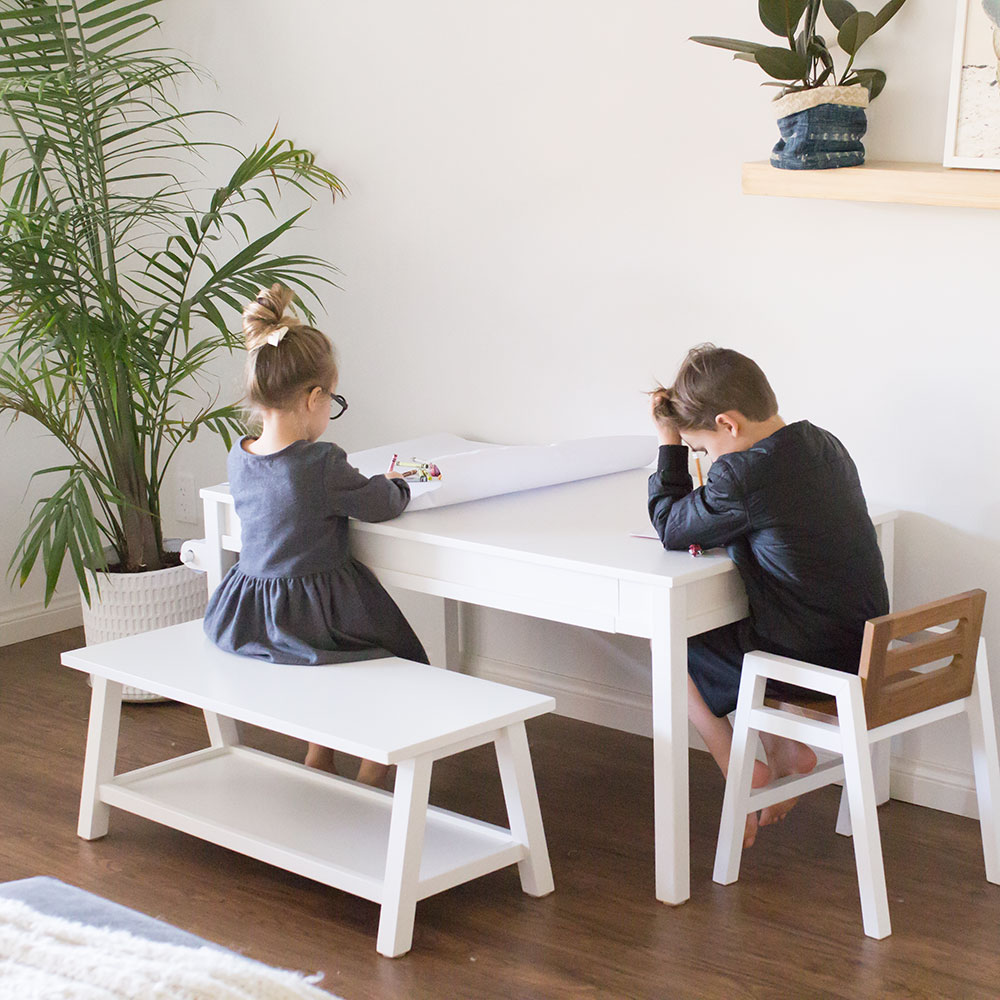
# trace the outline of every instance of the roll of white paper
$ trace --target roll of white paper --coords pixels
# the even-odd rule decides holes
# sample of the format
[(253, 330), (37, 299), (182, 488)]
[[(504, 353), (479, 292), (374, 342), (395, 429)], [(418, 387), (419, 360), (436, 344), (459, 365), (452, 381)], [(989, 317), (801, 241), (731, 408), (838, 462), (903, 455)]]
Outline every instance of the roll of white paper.
[(395, 453), (401, 461), (412, 457), (433, 462), (441, 469), (441, 481), (411, 484), (411, 500), (408, 510), (416, 510), (447, 505), (639, 468), (656, 461), (657, 441), (653, 435), (630, 435), (581, 439), (545, 445), (499, 445), (469, 440), (441, 433), (352, 453), (348, 458), (363, 474), (370, 476), (386, 472)]

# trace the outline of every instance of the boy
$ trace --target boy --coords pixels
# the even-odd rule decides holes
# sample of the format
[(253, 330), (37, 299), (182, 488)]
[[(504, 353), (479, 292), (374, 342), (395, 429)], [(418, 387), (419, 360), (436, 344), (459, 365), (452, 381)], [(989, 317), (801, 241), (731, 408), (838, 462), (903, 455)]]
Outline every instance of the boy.
[[(749, 604), (749, 618), (688, 639), (689, 716), (725, 776), (733, 734), (727, 716), (736, 707), (743, 653), (757, 649), (857, 673), (865, 620), (888, 613), (888, 597), (881, 556), (855, 465), (843, 445), (831, 434), (802, 420), (787, 426), (778, 413), (777, 400), (761, 369), (749, 357), (708, 344), (693, 348), (686, 357), (671, 388), (652, 392), (652, 413), (660, 441), (658, 469), (649, 479), (649, 515), (666, 549), (726, 547), (744, 582)], [(800, 743), (762, 733), (768, 764), (756, 763), (754, 788), (791, 773), (807, 773), (817, 764), (813, 750)], [(688, 448), (707, 454), (711, 464), (705, 486), (694, 491), (688, 469)], [(793, 800), (760, 811), (760, 826), (778, 821), (790, 810)], [(758, 823), (754, 815), (748, 816), (744, 846), (754, 842)]]

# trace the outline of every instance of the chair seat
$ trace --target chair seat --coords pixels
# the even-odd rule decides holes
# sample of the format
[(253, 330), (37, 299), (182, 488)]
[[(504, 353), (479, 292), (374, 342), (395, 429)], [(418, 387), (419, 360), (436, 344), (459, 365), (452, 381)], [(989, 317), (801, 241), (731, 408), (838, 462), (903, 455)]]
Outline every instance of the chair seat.
[(763, 702), (766, 707), (784, 711), (791, 711), (819, 721), (828, 721), (837, 718), (836, 698), (828, 697), (818, 692), (802, 691), (802, 693), (783, 692), (779, 697), (765, 697)]

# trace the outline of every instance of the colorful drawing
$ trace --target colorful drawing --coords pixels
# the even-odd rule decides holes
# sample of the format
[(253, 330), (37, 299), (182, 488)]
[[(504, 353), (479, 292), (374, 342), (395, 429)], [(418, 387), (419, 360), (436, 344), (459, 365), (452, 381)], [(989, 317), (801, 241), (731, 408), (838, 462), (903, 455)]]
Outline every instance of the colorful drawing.
[(442, 475), (438, 466), (432, 462), (423, 461), (413, 458), (407, 461), (396, 458), (393, 466), (394, 470), (400, 472), (405, 480), (417, 482), (427, 482), (441, 479)]

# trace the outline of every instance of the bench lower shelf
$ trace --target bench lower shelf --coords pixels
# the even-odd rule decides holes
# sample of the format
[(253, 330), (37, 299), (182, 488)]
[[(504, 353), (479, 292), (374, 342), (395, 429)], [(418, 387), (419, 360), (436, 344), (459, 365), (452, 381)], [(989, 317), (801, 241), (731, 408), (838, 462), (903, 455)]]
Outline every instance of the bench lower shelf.
[[(107, 804), (381, 904), (393, 795), (244, 746), (210, 748), (120, 775), (98, 787), (100, 799)], [(528, 849), (503, 828), (432, 806), (428, 810), (417, 897), (421, 899), (524, 859)]]

